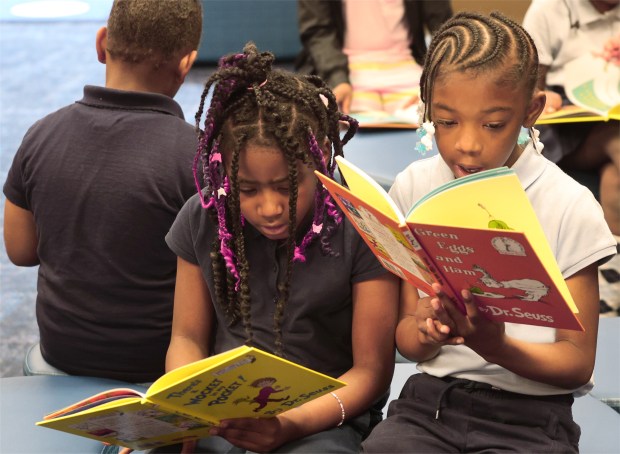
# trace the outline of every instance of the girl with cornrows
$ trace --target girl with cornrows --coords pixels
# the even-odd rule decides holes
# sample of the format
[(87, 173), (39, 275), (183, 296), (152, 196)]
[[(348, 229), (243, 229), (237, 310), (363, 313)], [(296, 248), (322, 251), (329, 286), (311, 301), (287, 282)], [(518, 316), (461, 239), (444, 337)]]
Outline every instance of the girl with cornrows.
[(396, 342), (401, 355), (418, 362), (419, 373), (410, 377), (397, 400), (391, 402), (387, 419), (378, 425), (362, 445), (364, 453), (535, 452), (578, 452), (580, 431), (571, 414), (572, 397), (586, 394), (592, 387), (598, 320), (598, 300), (597, 266), (615, 254), (615, 241), (592, 194), (540, 154), (542, 148), (532, 127), (545, 105), (545, 94), (536, 90), (538, 61), (536, 47), (522, 27), (499, 14), (483, 15), (460, 13), (445, 23), (437, 32), (430, 45), (421, 79), (421, 98), (424, 103), (422, 134), (434, 136), (439, 154), (413, 163), (398, 175), (390, 193), (405, 212), (419, 198), (446, 181), (505, 165), (515, 170), (533, 206), (577, 306), (585, 332), (552, 329), (518, 324), (489, 322), (477, 309), (474, 295), (462, 289), (467, 314), (461, 314), (435, 283), (436, 297), (421, 295), (412, 287), (403, 283)]
[[(361, 440), (379, 420), (394, 367), (394, 335), (398, 305), (399, 282), (379, 264), (314, 175), (314, 169), (333, 177), (336, 155), (342, 155), (342, 147), (355, 133), (357, 122), (339, 112), (334, 95), (319, 78), (272, 69), (273, 54), (259, 52), (250, 42), (241, 53), (222, 58), (218, 68), (206, 83), (195, 122), (200, 125), (206, 96), (213, 87), (212, 99), (199, 138), (195, 175), (204, 174), (204, 182), (196, 178), (199, 192), (183, 207), (165, 240), (178, 256), (178, 265), (172, 335), (167, 357), (167, 370), (247, 343), (346, 382), (347, 387), (272, 418), (225, 420), (195, 446), (186, 441), (183, 452), (200, 452), (274, 452), (359, 452)], [(348, 123), (348, 131), (340, 138), (341, 121)]]

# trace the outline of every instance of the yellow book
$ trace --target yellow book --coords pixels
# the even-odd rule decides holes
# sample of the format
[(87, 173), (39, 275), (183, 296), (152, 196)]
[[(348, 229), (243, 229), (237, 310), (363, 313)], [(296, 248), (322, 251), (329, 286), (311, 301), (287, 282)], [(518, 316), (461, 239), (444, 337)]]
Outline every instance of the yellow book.
[(112, 389), (87, 398), (46, 416), (37, 425), (50, 428), (101, 441), (109, 444), (129, 447), (135, 450), (143, 450), (208, 436), (209, 429), (223, 419), (247, 417), (270, 417), (296, 407), (345, 385), (343, 382), (253, 347), (242, 346), (231, 350), (181, 367), (167, 373), (154, 382), (145, 393), (126, 388)]
[(565, 92), (572, 105), (568, 105), (555, 112), (541, 115), (537, 121), (538, 124), (566, 123), (577, 122), (620, 120), (620, 67), (616, 65), (605, 62), (602, 58), (594, 56), (588, 53), (570, 62), (565, 65)]
[(465, 312), (460, 290), (467, 289), (474, 293), (480, 311), (489, 318), (498, 321), (579, 330), (584, 330), (576, 315), (578, 311), (561, 273), (543, 230), (515, 172), (505, 166), (455, 179), (437, 188), (419, 200), (406, 215), (402, 213), (384, 189), (363, 171), (342, 157), (336, 157), (338, 166), (348, 188), (317, 172), (318, 177), (385, 268), (429, 295), (433, 294), (431, 283), (438, 282), (459, 308)]

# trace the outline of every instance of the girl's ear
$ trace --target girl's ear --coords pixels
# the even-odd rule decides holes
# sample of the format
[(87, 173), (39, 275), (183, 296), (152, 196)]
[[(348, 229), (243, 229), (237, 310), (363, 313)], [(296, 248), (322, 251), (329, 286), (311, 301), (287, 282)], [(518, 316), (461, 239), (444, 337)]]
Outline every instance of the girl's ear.
[(323, 139), (323, 144), (321, 148), (323, 152), (323, 153), (324, 160), (327, 164), (329, 160), (331, 155), (331, 142), (326, 136), (324, 140)]
[(529, 128), (533, 126), (542, 112), (545, 106), (546, 98), (545, 92), (541, 90), (537, 90), (534, 94), (528, 106), (525, 118), (523, 124), (524, 128)]

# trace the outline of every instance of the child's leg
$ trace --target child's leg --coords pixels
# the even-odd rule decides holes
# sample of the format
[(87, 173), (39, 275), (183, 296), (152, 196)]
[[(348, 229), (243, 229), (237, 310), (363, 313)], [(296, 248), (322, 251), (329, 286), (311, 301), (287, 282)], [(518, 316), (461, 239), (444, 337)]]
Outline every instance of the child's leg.
[(614, 234), (620, 235), (620, 121), (607, 121), (594, 124), (585, 138), (575, 151), (565, 156), (560, 163), (564, 168), (579, 170), (600, 170), (600, 199), (608, 225)]
[(271, 452), (274, 453), (300, 454), (305, 453), (331, 453), (356, 454), (360, 452), (360, 445), (362, 441), (362, 432), (356, 427), (355, 423), (348, 422), (339, 427), (317, 433), (312, 435), (286, 444)]
[(358, 112), (374, 110), (384, 111), (391, 114), (396, 110), (403, 107), (406, 102), (418, 94), (419, 79), (421, 74), (421, 67), (413, 60), (394, 62), (356, 62), (349, 65), (349, 76), (353, 90), (352, 112)]
[(377, 426), (363, 444), (363, 451), (370, 453), (400, 452), (413, 453), (482, 452), (551, 452), (578, 453), (579, 427), (573, 422), (571, 411), (572, 397), (568, 395), (547, 397), (534, 397), (490, 389), (487, 385), (479, 384), (482, 388), (452, 382), (423, 374), (415, 374), (405, 385), (399, 399), (390, 404), (388, 418)]

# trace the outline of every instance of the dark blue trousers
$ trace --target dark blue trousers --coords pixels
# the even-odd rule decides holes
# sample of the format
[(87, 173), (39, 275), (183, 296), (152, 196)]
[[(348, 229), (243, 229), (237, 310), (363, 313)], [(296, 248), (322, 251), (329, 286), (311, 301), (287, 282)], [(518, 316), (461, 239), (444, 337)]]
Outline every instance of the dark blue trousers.
[(532, 396), (503, 391), (482, 383), (448, 378), (442, 379), (425, 374), (415, 374), (408, 379), (399, 398), (390, 404), (386, 420), (377, 425), (362, 445), (363, 453), (506, 453), (510, 452), (529, 453), (577, 453), (581, 428), (573, 421), (571, 408), (573, 401), (572, 395), (549, 396)]

